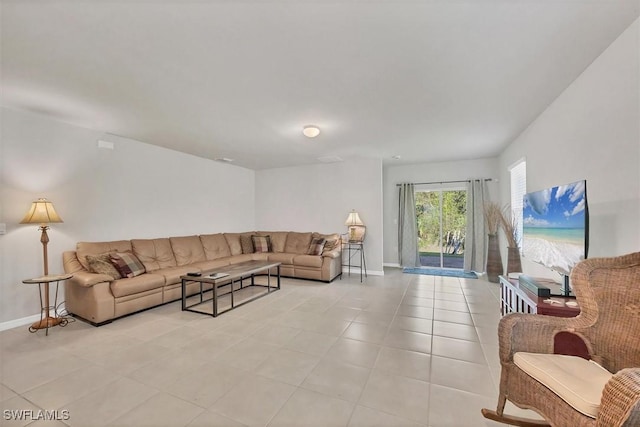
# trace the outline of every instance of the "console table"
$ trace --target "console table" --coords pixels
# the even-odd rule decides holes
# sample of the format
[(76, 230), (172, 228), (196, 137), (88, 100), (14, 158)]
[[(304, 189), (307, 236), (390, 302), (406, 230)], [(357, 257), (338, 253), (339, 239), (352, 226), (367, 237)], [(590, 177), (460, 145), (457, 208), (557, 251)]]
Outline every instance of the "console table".
[(347, 264), (342, 264), (343, 267), (348, 267), (348, 273), (350, 277), (352, 262), (352, 256), (359, 256), (359, 263), (353, 267), (360, 267), (360, 282), (364, 281), (363, 280), (363, 271), (364, 273), (364, 277), (367, 277), (366, 265), (366, 261), (363, 242), (361, 241), (354, 241), (342, 240), (342, 253), (347, 255)]
[[(29, 327), (29, 331), (33, 333), (40, 329), (46, 329), (45, 335), (48, 335), (49, 328), (57, 325), (64, 326), (69, 322), (66, 318), (58, 315), (57, 310), (58, 287), (60, 282), (72, 278), (73, 274), (65, 274), (61, 275), (48, 275), (37, 278), (23, 280), (22, 283), (27, 284), (39, 284), (39, 291), (41, 311), (40, 321), (34, 323)], [(49, 286), (51, 282), (56, 284), (54, 301), (53, 305), (50, 304), (49, 291)], [(51, 315), (53, 312), (53, 318)], [(44, 302), (43, 300), (44, 293)]]
[(580, 308), (567, 305), (567, 301), (571, 304), (576, 302), (575, 298), (558, 296), (544, 297), (540, 297), (520, 285), (517, 279), (510, 279), (504, 276), (499, 276), (501, 287), (501, 311), (502, 315), (514, 312), (549, 315), (559, 317), (576, 317), (580, 312)]

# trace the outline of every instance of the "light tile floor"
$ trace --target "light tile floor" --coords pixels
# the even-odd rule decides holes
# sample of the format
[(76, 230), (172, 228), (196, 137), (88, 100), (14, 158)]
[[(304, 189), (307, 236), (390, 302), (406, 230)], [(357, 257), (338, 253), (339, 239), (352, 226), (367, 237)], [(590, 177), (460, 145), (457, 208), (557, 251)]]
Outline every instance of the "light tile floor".
[[(179, 301), (139, 313), (97, 328), (80, 321), (52, 329), (46, 337), (43, 330), (31, 335), (24, 326), (0, 333), (0, 405), (2, 426), (229, 426), (344, 426), (353, 427), (376, 426), (498, 426), (480, 416), (481, 407), (495, 408), (499, 375), (497, 325), (499, 318), (498, 285), (481, 280), (403, 274), (398, 269), (387, 269), (385, 277), (371, 276), (361, 284), (357, 274), (329, 284), (283, 278), (282, 290), (215, 318), (181, 311)], [(57, 417), (69, 419), (54, 421), (31, 421), (41, 410), (58, 410)], [(32, 410), (23, 420), (8, 420), (11, 411)]]

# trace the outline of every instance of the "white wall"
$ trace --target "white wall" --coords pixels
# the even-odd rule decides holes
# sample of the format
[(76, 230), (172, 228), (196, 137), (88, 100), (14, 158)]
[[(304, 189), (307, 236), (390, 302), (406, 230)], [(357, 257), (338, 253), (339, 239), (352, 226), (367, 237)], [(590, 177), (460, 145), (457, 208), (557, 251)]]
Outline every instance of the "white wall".
[[(64, 223), (52, 225), (49, 235), (49, 270), (51, 274), (63, 272), (61, 255), (63, 251), (75, 249), (76, 242), (159, 237), (251, 230), (255, 227), (254, 196), (255, 173), (250, 170), (223, 164), (132, 140), (110, 136), (103, 137), (102, 133), (66, 124), (34, 114), (1, 109), (2, 133), (0, 152), (0, 223), (7, 223), (7, 235), (0, 235), (0, 323), (37, 314), (39, 305), (35, 285), (23, 285), (21, 280), (42, 274), (42, 248), (37, 226), (18, 224), (34, 199), (43, 196), (51, 200)], [(115, 142), (114, 151), (97, 148), (98, 138)]]
[[(640, 33), (638, 19), (562, 93), (500, 156), (501, 194), (506, 201), (509, 197), (509, 183), (507, 167), (520, 158), (527, 157), (527, 191), (533, 191), (586, 178), (590, 220), (590, 240), (589, 257), (614, 256), (640, 250)], [(556, 274), (523, 259), (523, 271), (528, 274), (558, 278)]]
[(383, 238), (382, 213), (382, 160), (360, 158), (338, 163), (302, 166), (256, 171), (256, 228), (261, 229), (304, 231), (316, 231), (326, 233), (344, 233), (348, 230), (344, 224), (350, 210), (355, 209), (366, 226), (365, 251), (368, 271), (374, 274), (382, 274), (382, 242)]
[[(398, 192), (397, 183), (414, 183), (452, 181), (485, 178), (498, 178), (498, 163), (497, 158), (464, 161), (428, 163), (407, 165), (390, 166), (384, 167), (384, 264), (393, 266), (398, 265), (398, 235), (397, 231), (398, 211)], [(490, 198), (497, 200), (498, 194), (497, 182), (487, 182)], [(466, 185), (462, 183), (457, 185)]]

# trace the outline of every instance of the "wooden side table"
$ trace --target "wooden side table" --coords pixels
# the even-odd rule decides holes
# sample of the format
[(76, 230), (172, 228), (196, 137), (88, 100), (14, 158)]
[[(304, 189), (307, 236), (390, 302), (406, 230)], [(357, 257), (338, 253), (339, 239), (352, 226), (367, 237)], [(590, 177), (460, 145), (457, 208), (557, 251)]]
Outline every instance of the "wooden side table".
[[(34, 323), (29, 327), (29, 331), (33, 333), (41, 329), (46, 329), (47, 336), (49, 328), (55, 326), (65, 326), (69, 322), (66, 318), (58, 316), (57, 309), (57, 303), (59, 282), (72, 278), (73, 274), (64, 274), (62, 275), (48, 275), (36, 278), (23, 280), (22, 283), (27, 284), (38, 284), (41, 310), (40, 317), (40, 321)], [(51, 283), (55, 283), (55, 295), (53, 305), (50, 304), (49, 291), (49, 287)], [(44, 302), (43, 300), (44, 293)]]

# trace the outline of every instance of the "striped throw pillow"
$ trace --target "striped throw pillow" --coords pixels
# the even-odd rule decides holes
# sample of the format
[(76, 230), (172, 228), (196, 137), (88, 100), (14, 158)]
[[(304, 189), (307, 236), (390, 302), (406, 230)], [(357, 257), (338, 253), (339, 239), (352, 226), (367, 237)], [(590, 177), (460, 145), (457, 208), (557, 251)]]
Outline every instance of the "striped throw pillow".
[(129, 252), (115, 252), (110, 255), (112, 263), (116, 269), (120, 273), (123, 278), (129, 278), (137, 276), (142, 274), (146, 272), (144, 265), (140, 261), (133, 253)]
[(324, 238), (315, 237), (317, 238), (313, 238), (310, 244), (309, 248), (307, 252), (308, 255), (321, 255), (323, 251), (326, 241)]
[(252, 235), (251, 237), (253, 245), (254, 253), (268, 252), (272, 252), (271, 241), (269, 235), (264, 236)]

